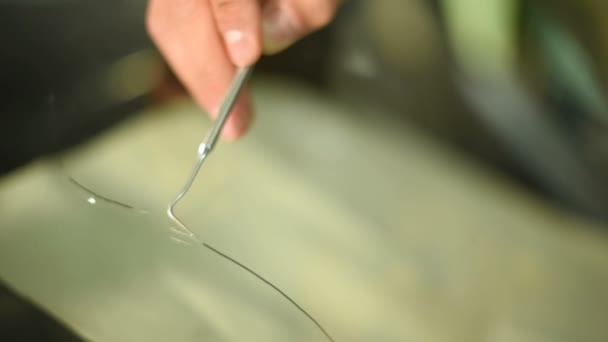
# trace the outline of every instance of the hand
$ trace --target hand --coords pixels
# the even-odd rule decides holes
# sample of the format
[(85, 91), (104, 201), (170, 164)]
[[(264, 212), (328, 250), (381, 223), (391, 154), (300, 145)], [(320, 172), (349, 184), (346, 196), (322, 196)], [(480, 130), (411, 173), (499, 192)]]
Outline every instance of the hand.
[[(340, 0), (150, 0), (147, 19), (147, 26), (152, 38), (166, 58), (174, 71), (196, 101), (213, 116), (217, 115), (218, 108), (223, 95), (230, 83), (237, 67), (253, 65), (263, 53), (275, 53), (287, 47), (304, 36), (328, 24), (333, 17)], [(245, 91), (237, 103), (223, 131), (223, 137), (230, 140), (236, 139), (246, 132), (253, 116), (249, 93)]]

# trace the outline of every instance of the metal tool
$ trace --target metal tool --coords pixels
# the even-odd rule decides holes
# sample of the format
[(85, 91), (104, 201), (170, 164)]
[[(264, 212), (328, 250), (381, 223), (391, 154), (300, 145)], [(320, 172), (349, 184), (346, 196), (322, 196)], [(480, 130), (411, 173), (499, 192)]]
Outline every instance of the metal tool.
[(167, 210), (167, 213), (171, 220), (179, 226), (178, 232), (200, 242), (191, 229), (190, 229), (175, 215), (174, 210), (179, 201), (185, 196), (190, 189), (196, 178), (204, 161), (211, 152), (219, 139), (222, 130), (244, 86), (252, 73), (253, 67), (239, 68), (228, 90), (221, 103), (218, 116), (215, 122), (206, 137), (199, 146), (198, 151), (198, 157), (196, 162), (190, 175), (181, 191), (170, 204)]
[(302, 313), (321, 331), (328, 341), (333, 342), (335, 341), (320, 323), (307, 311), (292, 298), (277, 286), (244, 264), (219, 250), (211, 245), (201, 240), (175, 215), (174, 210), (179, 201), (186, 195), (195, 180), (204, 161), (213, 149), (218, 140), (222, 130), (237, 99), (253, 70), (252, 67), (239, 69), (222, 102), (219, 114), (217, 119), (207, 136), (200, 144), (198, 150), (198, 157), (195, 165), (182, 190), (171, 203), (167, 210), (168, 216), (180, 227), (176, 232), (187, 236), (196, 242), (249, 273), (273, 289), (298, 309)]

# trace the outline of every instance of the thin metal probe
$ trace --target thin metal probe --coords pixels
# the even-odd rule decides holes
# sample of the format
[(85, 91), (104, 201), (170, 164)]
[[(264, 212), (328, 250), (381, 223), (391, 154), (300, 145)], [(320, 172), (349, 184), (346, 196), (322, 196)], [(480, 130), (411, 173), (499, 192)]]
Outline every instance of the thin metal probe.
[(174, 210), (179, 201), (186, 195), (192, 186), (197, 176), (204, 161), (213, 149), (219, 139), (222, 130), (244, 86), (252, 73), (254, 67), (238, 68), (238, 70), (228, 90), (221, 103), (218, 116), (214, 124), (204, 140), (200, 144), (198, 150), (198, 155), (197, 160), (190, 175), (182, 189), (170, 204), (167, 210), (167, 213), (171, 220), (175, 222), (181, 230), (179, 232), (199, 242), (201, 242), (195, 235), (193, 231), (190, 229), (175, 215)]
[(176, 232), (184, 235), (244, 270), (263, 282), (272, 288), (284, 298), (296, 307), (296, 309), (305, 315), (320, 331), (329, 342), (336, 342), (325, 328), (306, 310), (282, 290), (267, 279), (244, 264), (222, 252), (211, 245), (201, 240), (175, 215), (174, 211), (175, 207), (183, 197), (187, 194), (194, 182), (204, 161), (213, 149), (218, 140), (223, 127), (227, 120), (240, 93), (253, 70), (253, 66), (239, 69), (222, 102), (217, 120), (205, 139), (200, 144), (198, 150), (198, 157), (193, 169), (182, 190), (171, 203), (167, 209), (167, 213), (171, 220), (178, 225), (181, 230), (173, 230)]

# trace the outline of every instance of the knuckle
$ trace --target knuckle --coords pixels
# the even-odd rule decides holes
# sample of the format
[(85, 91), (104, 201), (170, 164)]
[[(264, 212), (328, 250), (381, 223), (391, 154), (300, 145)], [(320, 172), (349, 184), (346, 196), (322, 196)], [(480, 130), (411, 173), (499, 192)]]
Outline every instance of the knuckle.
[(334, 17), (336, 13), (336, 0), (317, 0), (310, 2), (311, 6), (308, 8), (309, 12), (308, 16), (309, 20), (309, 25), (314, 29), (319, 29), (324, 27), (328, 25)]
[(160, 30), (160, 26), (161, 20), (160, 22), (157, 9), (157, 1), (153, 0), (149, 2), (146, 14), (145, 22), (146, 28), (150, 35), (154, 38), (158, 36)]
[(183, 20), (186, 21), (191, 20), (195, 20), (201, 15), (201, 11), (205, 11), (205, 8), (199, 0), (163, 0), (169, 3), (172, 20), (178, 23)]
[(228, 14), (241, 11), (243, 7), (243, 0), (214, 0), (215, 6), (219, 13)]
[(185, 25), (194, 20), (200, 15), (203, 8), (198, 0), (150, 0), (147, 10), (145, 23), (147, 31), (154, 40), (162, 38), (170, 32), (176, 30), (183, 25)]

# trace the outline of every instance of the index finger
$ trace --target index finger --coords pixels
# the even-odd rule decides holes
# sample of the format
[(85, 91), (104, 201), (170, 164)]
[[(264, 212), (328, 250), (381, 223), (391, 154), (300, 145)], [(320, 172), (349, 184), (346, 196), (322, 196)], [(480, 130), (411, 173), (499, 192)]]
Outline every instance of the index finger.
[[(234, 75), (235, 69), (227, 54), (221, 37), (217, 30), (212, 8), (208, 0), (151, 0), (148, 7), (147, 26), (152, 38), (167, 60), (177, 76), (184, 84), (197, 103), (207, 110), (212, 117), (216, 116), (220, 102)], [(248, 92), (244, 91), (228, 120), (222, 135), (225, 139), (236, 139), (247, 130), (252, 114), (250, 110), (250, 101)]]

